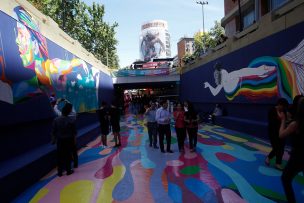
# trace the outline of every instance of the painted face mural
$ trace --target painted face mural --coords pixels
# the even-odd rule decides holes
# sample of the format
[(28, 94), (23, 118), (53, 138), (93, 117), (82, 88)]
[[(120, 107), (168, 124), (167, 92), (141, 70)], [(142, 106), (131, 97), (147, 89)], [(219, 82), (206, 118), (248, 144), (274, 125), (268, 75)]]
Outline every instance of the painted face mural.
[(216, 87), (211, 86), (208, 82), (204, 82), (204, 87), (209, 89), (213, 96), (217, 96), (222, 89), (224, 89), (225, 95), (228, 100), (233, 100), (238, 96), (244, 96), (250, 100), (256, 100), (262, 98), (277, 96), (286, 98), (290, 103), (296, 95), (304, 94), (304, 62), (302, 54), (304, 49), (304, 40), (302, 40), (295, 49), (292, 50), (281, 57), (260, 57), (252, 61), (247, 68), (244, 68), (230, 72), (218, 66), (217, 65), (214, 75)]
[(54, 95), (58, 98), (64, 98), (69, 100), (73, 105), (77, 112), (82, 112), (92, 110), (98, 108), (98, 100), (99, 70), (93, 67), (89, 68), (86, 62), (78, 58), (73, 58), (70, 60), (64, 60), (57, 58), (50, 58), (46, 39), (39, 31), (38, 25), (22, 7), (18, 6), (14, 10), (17, 18), (16, 41), (23, 67), (34, 74), (32, 78), (16, 82), (11, 85), (13, 94), (13, 102), (9, 103), (17, 103), (39, 94)]

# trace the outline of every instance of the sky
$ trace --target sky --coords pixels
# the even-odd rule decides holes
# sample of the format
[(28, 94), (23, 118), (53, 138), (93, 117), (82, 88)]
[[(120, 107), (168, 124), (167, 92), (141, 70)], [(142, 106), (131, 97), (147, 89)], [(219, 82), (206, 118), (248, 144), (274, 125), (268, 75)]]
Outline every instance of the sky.
[[(140, 58), (139, 53), (139, 38), (142, 24), (148, 21), (155, 20), (164, 20), (168, 22), (168, 30), (171, 36), (171, 57), (174, 57), (177, 53), (177, 42), (183, 37), (193, 37), (195, 33), (203, 29), (203, 23), (202, 6), (196, 3), (196, 0), (81, 0), (90, 5), (94, 2), (105, 5), (105, 12), (104, 21), (112, 24), (115, 22), (119, 23), (116, 29), (116, 38), (118, 41), (117, 49), (121, 68), (131, 65), (135, 61)], [(214, 26), (215, 20), (220, 21), (224, 15), (224, 0), (208, 0), (208, 5), (204, 5), (205, 32)]]

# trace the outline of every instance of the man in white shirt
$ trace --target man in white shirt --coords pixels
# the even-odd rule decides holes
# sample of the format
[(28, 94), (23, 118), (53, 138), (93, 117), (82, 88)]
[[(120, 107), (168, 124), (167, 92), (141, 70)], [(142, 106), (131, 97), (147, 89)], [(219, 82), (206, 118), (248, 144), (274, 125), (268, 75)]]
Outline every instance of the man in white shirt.
[(164, 135), (166, 135), (167, 147), (167, 153), (173, 153), (173, 152), (170, 148), (171, 142), (171, 138), (170, 119), (170, 114), (168, 110), (167, 109), (168, 105), (166, 101), (162, 101), (161, 104), (161, 108), (157, 109), (156, 114), (156, 120), (158, 124), (159, 139), (159, 143), (160, 147), (162, 153), (165, 153), (164, 149), (164, 145), (163, 141), (164, 139)]

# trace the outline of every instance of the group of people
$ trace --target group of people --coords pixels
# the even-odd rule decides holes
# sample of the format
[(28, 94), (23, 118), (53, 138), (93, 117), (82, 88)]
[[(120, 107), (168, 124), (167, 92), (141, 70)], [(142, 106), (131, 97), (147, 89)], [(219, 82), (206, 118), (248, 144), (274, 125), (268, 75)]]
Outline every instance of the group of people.
[[(284, 189), (288, 202), (296, 202), (294, 192), (292, 186), (292, 181), (295, 176), (300, 172), (304, 172), (304, 96), (298, 95), (293, 99), (293, 104), (289, 105), (287, 100), (283, 98), (279, 99), (275, 107), (270, 110), (268, 116), (268, 131), (270, 142), (271, 142), (272, 150), (266, 158), (264, 163), (269, 166), (272, 158), (276, 157), (276, 162), (275, 167), (280, 170), (284, 170), (281, 177)], [(291, 138), (291, 150), (289, 159), (284, 169), (282, 166), (282, 158), (284, 153), (285, 143), (287, 137)]]
[[(272, 150), (265, 160), (265, 165), (270, 165), (270, 160), (276, 157), (276, 168), (283, 171), (281, 179), (288, 202), (295, 202), (295, 197), (292, 186), (292, 179), (300, 172), (304, 172), (304, 96), (298, 95), (293, 99), (293, 104), (289, 105), (286, 99), (280, 98), (275, 106), (269, 111), (268, 116), (269, 121), (268, 126), (268, 132)], [(67, 175), (72, 174), (71, 161), (73, 160), (74, 164), (74, 168), (78, 166), (78, 159), (76, 141), (77, 132), (75, 123), (76, 119), (76, 114), (71, 103), (63, 99), (57, 99), (53, 106), (54, 112), (58, 115), (54, 120), (52, 130), (53, 143), (57, 143), (58, 176), (62, 176), (63, 169), (67, 170)], [(167, 101), (161, 101), (159, 109), (155, 102), (151, 101), (144, 114), (146, 118), (149, 138), (149, 146), (158, 149), (163, 153), (174, 153), (171, 149), (171, 130), (170, 126), (171, 120), (171, 115), (169, 110)], [(196, 152), (197, 137), (199, 117), (193, 106), (190, 102), (178, 102), (173, 113), (178, 144), (178, 148), (181, 153), (185, 152), (184, 144), (187, 133), (189, 137), (190, 152)], [(109, 108), (106, 102), (102, 102), (101, 107), (97, 112), (100, 123), (101, 134), (101, 142), (103, 147), (107, 147), (107, 136), (112, 128), (115, 144), (115, 148), (121, 146), (120, 127), (120, 112), (114, 101)], [(284, 169), (282, 166), (282, 158), (284, 153), (285, 141), (287, 137), (291, 138), (292, 149), (290, 153), (290, 157)], [(61, 102), (63, 105), (62, 110), (57, 109)], [(164, 139), (166, 136), (166, 150), (165, 152)], [(159, 139), (159, 147), (157, 144)]]
[[(57, 145), (57, 166), (58, 176), (61, 177), (65, 169), (67, 176), (74, 172), (71, 167), (71, 163), (73, 162), (73, 168), (78, 168), (78, 159), (76, 138), (77, 134), (76, 123), (76, 118), (77, 114), (73, 106), (68, 100), (64, 99), (57, 99), (51, 98), (51, 104), (55, 113), (56, 117), (53, 122), (51, 133), (52, 143)], [(101, 108), (97, 110), (97, 114), (99, 119), (101, 132), (101, 142), (102, 147), (107, 147), (107, 136), (111, 129), (113, 133), (115, 142), (115, 147), (121, 146), (120, 129), (120, 112), (115, 102), (113, 102), (109, 108), (106, 102), (102, 101)]]
[[(162, 153), (174, 153), (171, 149), (171, 132), (170, 125), (171, 117), (170, 112), (168, 109), (168, 101), (161, 101), (159, 109), (154, 102), (150, 102), (150, 106), (146, 108), (146, 110), (144, 114), (146, 117), (149, 139), (150, 147), (159, 148), (157, 145), (157, 139), (159, 136), (159, 143), (160, 149)], [(190, 151), (195, 153), (196, 149), (197, 139), (198, 123), (199, 119), (198, 115), (190, 102), (184, 102), (184, 104), (178, 102), (176, 108), (173, 113), (175, 123), (175, 127), (178, 143), (178, 147), (180, 152), (185, 152), (184, 143), (186, 138), (186, 134), (188, 133), (189, 139)], [(164, 137), (166, 137), (166, 144), (167, 142), (166, 152), (164, 148)]]
[(114, 135), (115, 147), (120, 147), (121, 145), (120, 126), (120, 111), (117, 106), (116, 102), (112, 102), (111, 106), (109, 108), (104, 100), (101, 104), (101, 107), (97, 111), (98, 116), (100, 124), (101, 134), (101, 139), (102, 147), (107, 147), (107, 136), (109, 133), (111, 127), (112, 131), (113, 135)]

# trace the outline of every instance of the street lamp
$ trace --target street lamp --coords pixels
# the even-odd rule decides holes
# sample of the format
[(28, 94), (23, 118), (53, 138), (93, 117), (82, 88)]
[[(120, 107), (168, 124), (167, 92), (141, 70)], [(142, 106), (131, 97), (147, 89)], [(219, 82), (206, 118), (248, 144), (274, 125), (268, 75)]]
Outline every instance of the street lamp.
[(205, 52), (205, 34), (204, 19), (204, 5), (208, 5), (208, 1), (196, 1), (196, 3), (201, 5), (202, 6), (202, 10), (203, 24), (203, 44), (204, 42), (203, 48), (204, 54)]
[(202, 10), (203, 24), (203, 32), (205, 32), (204, 25), (204, 5), (208, 5), (208, 1), (196, 1), (196, 3), (202, 5)]

